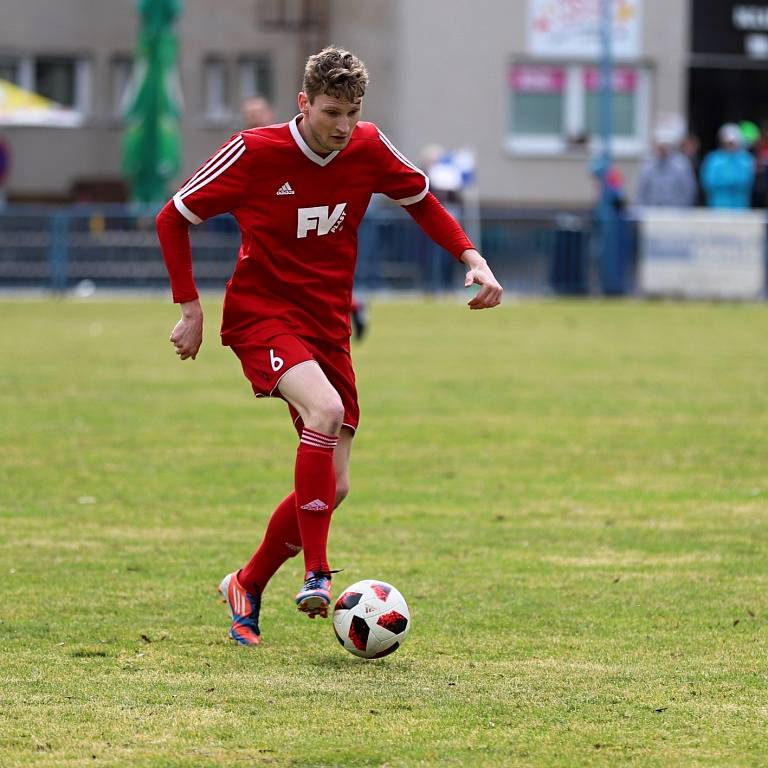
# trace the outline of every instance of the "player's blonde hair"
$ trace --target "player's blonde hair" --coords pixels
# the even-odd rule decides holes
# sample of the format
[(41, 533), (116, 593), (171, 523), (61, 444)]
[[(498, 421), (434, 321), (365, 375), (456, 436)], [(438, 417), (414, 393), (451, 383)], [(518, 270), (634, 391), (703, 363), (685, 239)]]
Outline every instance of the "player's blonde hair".
[(308, 58), (305, 68), (303, 83), (303, 90), (311, 103), (319, 94), (325, 94), (353, 103), (363, 98), (369, 80), (368, 73), (364, 63), (356, 56), (348, 51), (335, 46), (329, 46)]

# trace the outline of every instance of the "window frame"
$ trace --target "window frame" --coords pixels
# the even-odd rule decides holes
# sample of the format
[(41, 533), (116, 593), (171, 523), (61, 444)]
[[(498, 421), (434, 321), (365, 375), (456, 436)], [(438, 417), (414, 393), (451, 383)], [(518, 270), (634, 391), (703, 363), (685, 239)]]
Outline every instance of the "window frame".
[[(601, 150), (602, 141), (599, 135), (593, 135), (581, 145), (573, 140), (585, 133), (587, 118), (587, 103), (586, 71), (600, 66), (598, 61), (568, 61), (544, 59), (515, 59), (508, 63), (505, 84), (506, 105), (503, 147), (509, 154), (525, 156), (559, 156), (592, 154)], [(560, 134), (515, 134), (512, 130), (515, 92), (510, 83), (509, 74), (514, 67), (560, 68), (565, 70), (565, 81), (562, 107), (563, 123)], [(634, 94), (635, 101), (634, 130), (632, 136), (613, 136), (612, 141), (612, 152), (619, 157), (640, 157), (647, 151), (650, 119), (650, 97), (652, 70), (646, 61), (617, 61), (614, 68), (632, 70), (637, 78)]]
[[(239, 56), (237, 60), (237, 75), (238, 95), (241, 103), (246, 99), (258, 96), (263, 97), (272, 104), (275, 97), (275, 71), (272, 56), (268, 53), (256, 53)], [(266, 88), (258, 88), (259, 84), (255, 75), (255, 67), (257, 63), (265, 65), (266, 74)]]
[(109, 60), (109, 106), (111, 118), (119, 121), (123, 119), (126, 106), (126, 101), (134, 77), (135, 59), (134, 55), (126, 53), (114, 53)]
[[(230, 61), (223, 54), (211, 53), (203, 57), (202, 62), (203, 75), (202, 79), (203, 95), (202, 110), (205, 121), (212, 126), (220, 126), (230, 123), (233, 119), (235, 114), (232, 106), (233, 84)], [(218, 66), (222, 76), (218, 103), (214, 106), (212, 97), (213, 91), (211, 78), (214, 66)]]
[(2, 58), (11, 61), (15, 64), (16, 72), (14, 84), (21, 88), (34, 93), (38, 93), (36, 79), (36, 70), (38, 62), (46, 60), (67, 60), (73, 62), (73, 101), (72, 105), (62, 104), (64, 108), (82, 118), (91, 117), (93, 106), (93, 62), (90, 57), (75, 53), (48, 53), (43, 51), (32, 54), (15, 55), (11, 53), (2, 53)]

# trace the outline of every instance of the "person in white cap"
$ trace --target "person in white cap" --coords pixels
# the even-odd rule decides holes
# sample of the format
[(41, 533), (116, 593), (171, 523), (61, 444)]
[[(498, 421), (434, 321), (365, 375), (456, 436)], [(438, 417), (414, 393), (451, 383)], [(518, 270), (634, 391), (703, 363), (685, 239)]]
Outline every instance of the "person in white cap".
[(654, 150), (641, 167), (637, 196), (637, 205), (653, 207), (689, 207), (695, 205), (697, 194), (697, 183), (690, 160), (678, 148), (682, 138), (682, 132), (666, 126), (659, 126), (654, 133)]
[(708, 205), (713, 208), (746, 209), (750, 207), (752, 186), (754, 182), (755, 170), (754, 159), (746, 149), (743, 135), (739, 126), (733, 123), (727, 123), (722, 126), (718, 135), (721, 147), (711, 152), (705, 157), (701, 171), (701, 179)]

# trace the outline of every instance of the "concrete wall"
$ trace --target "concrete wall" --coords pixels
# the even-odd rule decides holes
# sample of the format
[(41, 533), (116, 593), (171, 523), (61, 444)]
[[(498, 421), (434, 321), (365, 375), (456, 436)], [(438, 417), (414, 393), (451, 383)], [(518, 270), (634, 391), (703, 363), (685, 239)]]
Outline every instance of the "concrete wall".
[[(120, 177), (122, 125), (112, 115), (112, 95), (110, 91), (110, 62), (115, 55), (133, 55), (137, 32), (135, 0), (57, 0), (53, 3), (40, 0), (4, 0), (0, 33), (0, 54), (61, 54), (83, 56), (92, 62), (92, 111), (82, 129), (66, 129), (10, 127), (2, 129), (12, 145), (13, 163), (10, 192), (23, 197), (66, 195), (75, 179), (86, 177)], [(303, 63), (296, 36), (288, 32), (265, 32), (258, 27), (254, 0), (230, 0), (216, 5), (206, 0), (185, 0), (185, 10), (178, 28), (181, 44), (180, 77), (185, 106), (182, 130), (184, 161), (177, 183), (190, 174), (216, 147), (242, 126), (236, 98), (236, 66), (238, 57), (265, 53), (271, 57), (274, 69), (277, 119), (286, 120), (293, 116)], [(224, 56), (230, 66), (234, 110), (230, 120), (210, 121), (204, 114), (203, 62), (208, 55)], [(305, 45), (316, 45), (310, 36)]]
[[(507, 67), (513, 58), (526, 55), (526, 0), (477, 0), (471, 3), (451, 3), (451, 13), (445, 13), (446, 3), (439, 0), (396, 1), (398, 15), (395, 64), (397, 88), (391, 109), (399, 116), (395, 139), (405, 153), (416, 159), (426, 143), (437, 142), (450, 149), (469, 144), (477, 150), (479, 176), (483, 198), (515, 204), (583, 204), (591, 201), (595, 187), (588, 171), (588, 158), (581, 153), (555, 157), (510, 155), (503, 146), (509, 97), (506, 86)], [(688, 0), (668, 0), (664, 4), (646, 0), (644, 5), (643, 60), (652, 67), (651, 115), (660, 110), (685, 113), (685, 64), (687, 57)], [(634, 190), (635, 177), (640, 158), (619, 163), (626, 174), (630, 191)]]
[(114, 53), (130, 53), (135, 45), (136, 25), (133, 0), (110, 0), (109, 4), (88, 0), (65, 0), (51, 3), (46, 0), (3, 0), (2, 22), (0, 26), (0, 54), (57, 54), (86, 56), (92, 63), (93, 117), (83, 129), (23, 128), (11, 127), (1, 129), (11, 144), (13, 154), (10, 187), (12, 192), (27, 195), (65, 194), (76, 176), (113, 176), (119, 174), (120, 156), (120, 127), (109, 119), (109, 61)]
[[(514, 156), (504, 147), (509, 96), (506, 83), (508, 66), (515, 57), (526, 56), (526, 0), (328, 0), (328, 29), (304, 34), (265, 31), (258, 26), (255, 0), (228, 0), (220, 4), (206, 0), (187, 0), (179, 31), (182, 45), (180, 72), (186, 107), (182, 131), (185, 158), (179, 182), (241, 125), (238, 112), (230, 120), (211, 122), (204, 116), (203, 61), (208, 55), (225, 55), (234, 73), (238, 56), (265, 52), (272, 57), (275, 79), (277, 119), (288, 120), (296, 113), (295, 101), (306, 55), (331, 41), (349, 48), (365, 59), (372, 77), (363, 116), (378, 123), (407, 156), (419, 163), (424, 145), (436, 142), (448, 148), (471, 146), (476, 150), (483, 199), (517, 205), (585, 205), (595, 193), (585, 152), (558, 156)], [(23, 195), (42, 193), (65, 194), (77, 176), (119, 176), (121, 127), (110, 114), (109, 63), (114, 54), (131, 54), (136, 38), (135, 0), (4, 0), (0, 36), (0, 53), (80, 53), (93, 60), (93, 113), (86, 127), (78, 130), (6, 129), (16, 154), (10, 192)], [(685, 111), (688, 13), (688, 0), (644, 1), (643, 61), (651, 68), (651, 112)], [(621, 162), (631, 191), (640, 157)]]

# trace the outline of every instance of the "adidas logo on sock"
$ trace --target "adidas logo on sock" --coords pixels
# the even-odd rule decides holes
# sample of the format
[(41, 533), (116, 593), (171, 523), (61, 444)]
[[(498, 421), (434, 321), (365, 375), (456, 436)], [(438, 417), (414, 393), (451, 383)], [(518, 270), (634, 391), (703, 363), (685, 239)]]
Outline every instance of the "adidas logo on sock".
[(289, 182), (285, 182), (278, 190), (276, 194), (277, 196), (284, 195), (294, 195), (295, 193), (291, 186), (290, 186)]
[(321, 511), (329, 509), (328, 504), (319, 499), (316, 499), (300, 507), (301, 509), (311, 511)]

